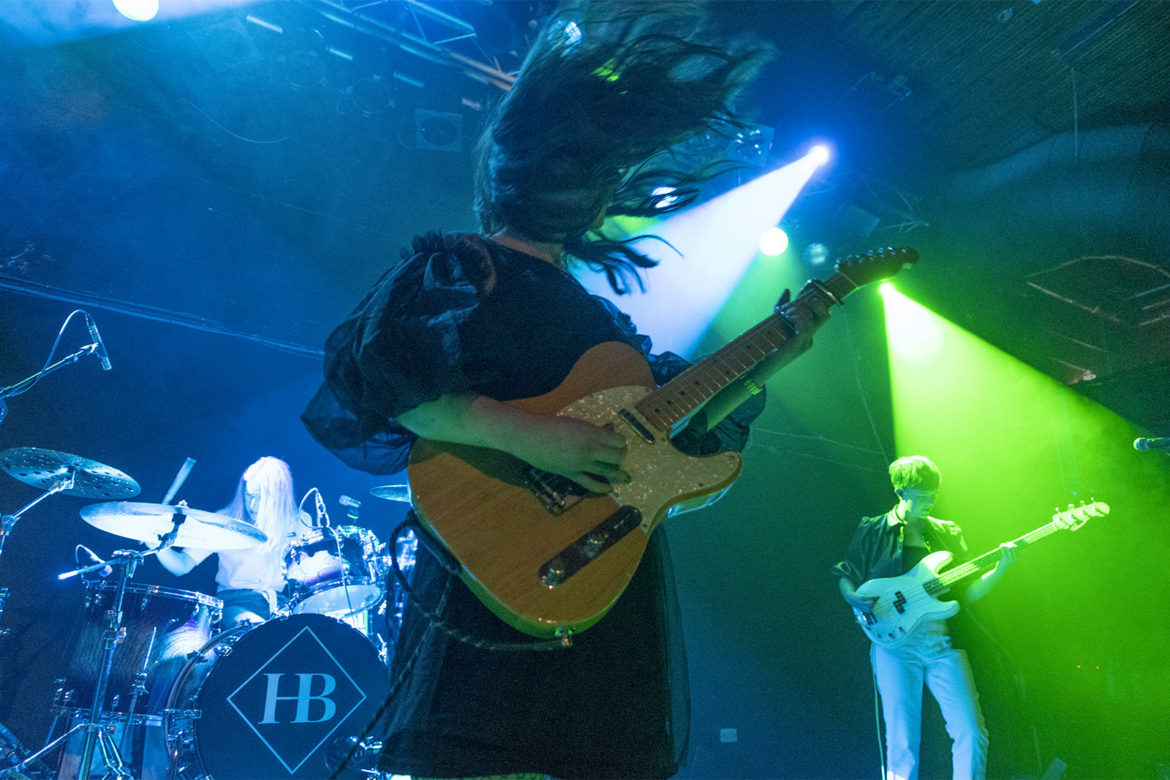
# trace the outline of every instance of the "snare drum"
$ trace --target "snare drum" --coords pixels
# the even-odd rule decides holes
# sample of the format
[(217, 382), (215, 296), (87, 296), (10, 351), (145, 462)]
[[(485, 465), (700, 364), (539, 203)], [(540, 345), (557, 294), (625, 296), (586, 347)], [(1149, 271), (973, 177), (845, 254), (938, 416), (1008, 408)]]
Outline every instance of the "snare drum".
[(290, 546), (284, 558), (286, 574), (291, 590), (288, 611), (295, 614), (311, 613), (341, 617), (352, 615), (375, 607), (382, 601), (387, 563), (379, 551), (379, 542), (369, 529), (353, 526), (317, 528)]
[[(205, 594), (150, 585), (127, 583), (123, 599), (121, 627), (125, 636), (115, 647), (103, 708), (106, 713), (130, 713), (132, 701), (134, 715), (156, 714), (160, 711), (174, 678), (185, 663), (187, 654), (198, 650), (210, 640), (212, 623), (219, 620), (223, 602)], [(87, 583), (87, 591), (78, 629), (69, 651), (64, 689), (72, 691), (71, 706), (89, 709), (92, 705), (99, 674), (104, 665), (106, 652), (104, 638), (108, 623), (107, 612), (114, 610), (118, 589), (117, 582)]]
[[(360, 738), (389, 692), (388, 671), (371, 642), (356, 629), (329, 617), (309, 614), (280, 617), (255, 627), (242, 626), (214, 637), (182, 670), (167, 703), (164, 717), (168, 753), (194, 777), (213, 777), (217, 780), (269, 778), (330, 778), (348, 752), (348, 740)], [(361, 766), (348, 766), (341, 777), (362, 777)]]

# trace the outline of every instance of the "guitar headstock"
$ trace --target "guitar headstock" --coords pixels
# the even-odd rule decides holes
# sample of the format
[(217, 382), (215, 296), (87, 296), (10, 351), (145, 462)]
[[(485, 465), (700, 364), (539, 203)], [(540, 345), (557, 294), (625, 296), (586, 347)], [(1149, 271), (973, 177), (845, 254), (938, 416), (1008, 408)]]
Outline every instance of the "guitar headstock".
[(1083, 503), (1078, 506), (1070, 505), (1068, 509), (1056, 512), (1053, 516), (1052, 521), (1059, 528), (1075, 531), (1083, 525), (1092, 517), (1102, 517), (1108, 515), (1111, 508), (1104, 502), (1094, 501), (1088, 504)]
[(914, 263), (919, 259), (918, 251), (909, 247), (885, 247), (860, 254), (852, 255), (836, 263), (835, 270), (845, 276), (857, 287), (892, 277), (906, 265)]
[(827, 295), (832, 303), (840, 304), (844, 297), (856, 289), (872, 282), (892, 277), (906, 265), (916, 262), (919, 256), (915, 249), (907, 247), (896, 248), (888, 247), (850, 256), (835, 263), (836, 273), (828, 280), (822, 283), (814, 283), (814, 286)]

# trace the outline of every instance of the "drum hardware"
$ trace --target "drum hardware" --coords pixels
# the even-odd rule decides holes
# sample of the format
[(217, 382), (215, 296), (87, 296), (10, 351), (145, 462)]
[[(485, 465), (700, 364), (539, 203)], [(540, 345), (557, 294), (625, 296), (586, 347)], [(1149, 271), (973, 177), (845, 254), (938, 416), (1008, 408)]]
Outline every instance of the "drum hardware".
[(33, 760), (37, 759), (78, 732), (84, 730), (85, 740), (77, 780), (88, 780), (96, 749), (100, 750), (107, 777), (132, 780), (132, 776), (126, 769), (103, 715), (103, 705), (117, 645), (126, 637), (122, 623), (122, 609), (127, 583), (143, 560), (144, 554), (138, 551), (120, 550), (115, 552), (110, 561), (102, 561), (58, 576), (59, 580), (100, 570), (109, 565), (119, 570), (116, 602), (114, 608), (106, 612), (107, 623), (103, 638), (105, 656), (99, 672), (92, 704), (86, 717), (15, 767), (18, 772)]
[(285, 575), (290, 587), (290, 600), (285, 609), (289, 614), (315, 613), (343, 619), (374, 609), (384, 598), (385, 563), (380, 554), (380, 544), (371, 530), (356, 526), (330, 526), (326, 525), (300, 537), (289, 547), (284, 556)]
[[(12, 514), (0, 514), (0, 555), (8, 537), (17, 523), (25, 513), (47, 498), (58, 493), (87, 498), (130, 498), (140, 493), (140, 487), (135, 480), (119, 470), (90, 459), (58, 451), (31, 447), (10, 448), (0, 452), (0, 468), (18, 480), (45, 491), (41, 495)], [(0, 616), (9, 592), (5, 589), (0, 592)], [(0, 637), (8, 632), (0, 629)]]
[[(88, 780), (98, 750), (108, 777), (132, 779), (112, 736), (105, 713), (105, 699), (113, 670), (116, 650), (126, 637), (124, 606), (129, 582), (144, 559), (176, 544), (233, 549), (262, 543), (267, 537), (262, 531), (233, 518), (189, 508), (184, 501), (175, 506), (127, 502), (88, 505), (81, 510), (82, 518), (91, 525), (121, 536), (157, 545), (148, 550), (116, 550), (108, 561), (102, 560), (57, 576), (62, 580), (112, 567), (118, 571), (112, 606), (104, 612), (105, 627), (102, 633), (102, 658), (88, 715), (16, 767), (17, 771), (83, 729), (85, 737), (78, 769), (78, 780)], [(143, 667), (134, 674), (131, 686), (131, 711), (125, 714), (128, 728), (135, 723), (138, 700), (145, 691), (145, 673), (154, 650), (153, 632)], [(137, 677), (140, 672), (144, 675), (140, 693)], [(119, 694), (110, 706), (116, 708), (121, 699)]]
[(53, 777), (51, 770), (39, 762), (34, 762), (22, 771), (17, 771), (14, 767), (19, 762), (24, 762), (30, 751), (24, 747), (14, 734), (0, 723), (0, 778), (11, 778), (15, 780), (39, 780), (43, 778), (47, 779)]

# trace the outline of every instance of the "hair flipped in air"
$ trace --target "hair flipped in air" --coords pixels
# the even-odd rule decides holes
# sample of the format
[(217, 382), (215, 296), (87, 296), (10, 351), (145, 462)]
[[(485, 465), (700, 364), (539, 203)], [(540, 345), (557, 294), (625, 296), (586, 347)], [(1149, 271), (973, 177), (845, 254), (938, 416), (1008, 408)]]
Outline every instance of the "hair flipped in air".
[[(630, 245), (638, 239), (608, 239), (598, 228), (599, 215), (658, 215), (684, 207), (698, 194), (697, 185), (720, 170), (718, 163), (687, 172), (671, 165), (670, 147), (701, 133), (727, 135), (739, 126), (732, 110), (733, 99), (771, 53), (760, 44), (720, 47), (696, 41), (703, 31), (703, 17), (695, 3), (676, 0), (618, 0), (563, 3), (545, 24), (510, 90), (504, 95), (484, 129), (477, 147), (476, 208), (483, 229), (489, 233), (505, 228), (531, 241), (563, 243), (566, 254), (605, 272), (614, 291), (628, 292), (630, 279), (640, 284), (636, 270), (657, 264)], [(673, 186), (672, 203), (652, 194), (653, 187)]]

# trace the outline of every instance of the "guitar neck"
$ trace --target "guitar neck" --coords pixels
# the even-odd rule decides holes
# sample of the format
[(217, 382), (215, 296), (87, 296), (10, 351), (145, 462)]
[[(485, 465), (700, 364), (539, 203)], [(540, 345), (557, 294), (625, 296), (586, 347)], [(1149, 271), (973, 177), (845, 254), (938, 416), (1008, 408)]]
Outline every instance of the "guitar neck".
[[(691, 366), (666, 384), (644, 397), (636, 406), (640, 414), (660, 430), (667, 430), (701, 406), (773, 352), (782, 348), (794, 334), (789, 324), (778, 314), (773, 314), (701, 361)], [(824, 282), (815, 281), (793, 301), (794, 306), (806, 305), (812, 296), (818, 296), (832, 304), (840, 304), (843, 298), (859, 286), (841, 270)]]
[[(1001, 549), (997, 548), (958, 565), (938, 575), (933, 582), (926, 586), (928, 591), (933, 592), (940, 591), (968, 577), (978, 574), (983, 574), (993, 569), (999, 562), (1001, 555)], [(1015, 546), (1020, 547), (1033, 543), (1057, 531), (1062, 530), (1063, 526), (1053, 521), (1011, 541)]]

